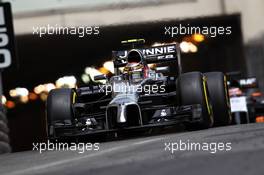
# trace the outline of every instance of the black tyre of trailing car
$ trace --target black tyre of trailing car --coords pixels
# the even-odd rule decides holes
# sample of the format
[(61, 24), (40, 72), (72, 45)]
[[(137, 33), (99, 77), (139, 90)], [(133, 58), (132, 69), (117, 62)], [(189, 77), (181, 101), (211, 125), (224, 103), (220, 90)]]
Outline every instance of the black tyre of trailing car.
[(211, 72), (203, 74), (207, 77), (207, 82), (212, 104), (214, 115), (214, 125), (217, 126), (224, 126), (230, 124), (232, 119), (231, 115), (230, 104), (227, 86), (227, 82), (225, 76), (222, 72)]
[(177, 83), (177, 92), (179, 92), (179, 101), (181, 105), (185, 105), (200, 104), (202, 108), (202, 119), (200, 122), (196, 123), (189, 124), (187, 125), (188, 129), (201, 129), (210, 128), (213, 124), (213, 115), (212, 108), (208, 92), (208, 90), (205, 77), (199, 72), (191, 72), (187, 73), (184, 73), (179, 76)]
[(9, 137), (8, 135), (9, 131), (7, 123), (7, 119), (5, 113), (1, 111), (0, 112), (0, 154), (11, 152), (11, 148), (9, 142)]
[(47, 134), (50, 139), (54, 136), (54, 131), (52, 128), (55, 123), (67, 124), (71, 124), (72, 123), (74, 114), (73, 113), (73, 108), (72, 106), (75, 101), (76, 95), (75, 97), (75, 92), (71, 89), (64, 88), (60, 89), (55, 89), (51, 91), (50, 92), (48, 96), (47, 103)]

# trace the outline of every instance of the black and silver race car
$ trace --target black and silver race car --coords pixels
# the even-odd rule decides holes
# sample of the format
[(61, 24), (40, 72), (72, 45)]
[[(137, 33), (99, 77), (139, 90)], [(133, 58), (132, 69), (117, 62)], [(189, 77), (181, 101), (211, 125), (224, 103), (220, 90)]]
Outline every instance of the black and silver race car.
[[(231, 121), (231, 117), (229, 100), (226, 77), (222, 72), (212, 72), (203, 74), (199, 72), (194, 72), (182, 73), (180, 51), (178, 43), (151, 47), (143, 47), (144, 39), (138, 40), (129, 40), (122, 43), (131, 45), (130, 49), (118, 51), (113, 51), (113, 60), (115, 71), (114, 75), (110, 77), (103, 75), (94, 77), (95, 80), (106, 79), (106, 84), (83, 87), (75, 89), (54, 89), (49, 93), (47, 103), (47, 132), (49, 139), (56, 139), (68, 137), (86, 136), (94, 134), (104, 134), (141, 129), (147, 129), (155, 127), (174, 126), (176, 124), (182, 123), (191, 129), (202, 129), (209, 128), (213, 126), (228, 125)], [(175, 75), (164, 75), (170, 66), (176, 68)], [(148, 66), (155, 63), (155, 68)], [(158, 66), (162, 63), (162, 67)]]

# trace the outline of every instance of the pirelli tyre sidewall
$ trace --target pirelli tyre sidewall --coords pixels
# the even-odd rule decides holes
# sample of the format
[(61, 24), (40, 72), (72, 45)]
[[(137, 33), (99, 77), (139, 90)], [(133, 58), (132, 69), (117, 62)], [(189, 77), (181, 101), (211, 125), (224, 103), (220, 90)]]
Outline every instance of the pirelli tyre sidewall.
[(11, 148), (9, 143), (10, 143), (8, 134), (9, 132), (7, 120), (6, 116), (4, 112), (0, 111), (0, 154), (7, 153), (11, 152)]
[(232, 120), (230, 105), (229, 95), (228, 92), (226, 76), (221, 72), (210, 72), (203, 75), (206, 75), (209, 92), (211, 99), (214, 115), (214, 125), (217, 126), (224, 126), (230, 124)]
[(211, 127), (213, 124), (213, 117), (212, 106), (211, 104), (207, 86), (206, 78), (204, 77), (202, 73), (198, 72), (190, 72), (188, 73), (184, 73), (179, 76), (177, 83), (177, 91), (179, 95), (179, 101), (181, 105), (187, 105), (200, 104), (202, 108), (202, 119), (200, 122), (188, 124), (188, 126), (192, 129), (203, 129)]
[(47, 122), (47, 134), (48, 138), (53, 138), (54, 134), (55, 134), (53, 128), (56, 123), (67, 124), (72, 124), (73, 118), (74, 118), (73, 105), (75, 102), (76, 98), (76, 94), (74, 90), (69, 88), (64, 88), (60, 89), (55, 89), (51, 91), (50, 92), (48, 96), (46, 107), (47, 111), (46, 110)]

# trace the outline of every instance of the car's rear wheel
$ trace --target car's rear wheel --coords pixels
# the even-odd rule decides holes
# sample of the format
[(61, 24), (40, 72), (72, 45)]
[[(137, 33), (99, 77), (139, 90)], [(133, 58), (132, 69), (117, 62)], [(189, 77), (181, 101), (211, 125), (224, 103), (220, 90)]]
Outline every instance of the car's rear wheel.
[(203, 74), (206, 75), (209, 92), (211, 99), (214, 115), (214, 125), (217, 126), (224, 126), (230, 124), (232, 120), (230, 105), (227, 83), (225, 75), (221, 72), (211, 72)]
[(53, 129), (55, 124), (61, 124), (68, 125), (72, 124), (73, 118), (74, 118), (73, 105), (74, 104), (76, 99), (76, 95), (74, 91), (72, 89), (64, 88), (62, 89), (55, 89), (51, 91), (50, 92), (48, 96), (47, 103), (47, 134), (49, 138), (53, 138), (55, 134)]
[(203, 129), (211, 127), (213, 124), (213, 114), (210, 99), (209, 97), (207, 85), (205, 77), (199, 72), (188, 72), (190, 73), (185, 73), (180, 75), (178, 79), (177, 86), (177, 91), (179, 94), (179, 99), (180, 105), (187, 105), (200, 104), (202, 109), (202, 117), (201, 121), (193, 123), (188, 123), (187, 125), (188, 129)]

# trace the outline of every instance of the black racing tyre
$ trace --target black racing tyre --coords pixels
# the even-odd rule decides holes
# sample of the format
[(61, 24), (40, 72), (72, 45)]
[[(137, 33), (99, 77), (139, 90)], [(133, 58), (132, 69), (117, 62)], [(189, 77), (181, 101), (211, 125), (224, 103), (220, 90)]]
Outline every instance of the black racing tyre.
[(1, 131), (7, 134), (9, 133), (9, 129), (6, 123), (2, 120), (0, 120), (0, 131)]
[(0, 111), (0, 121), (5, 121), (3, 122), (7, 123), (7, 119), (5, 114), (3, 113), (5, 112)]
[(0, 154), (7, 153), (11, 152), (11, 148), (9, 143), (9, 139), (8, 132), (9, 134), (9, 129), (7, 125), (7, 119), (5, 114), (3, 113), (5, 112), (0, 111)]
[(10, 143), (9, 142), (9, 138), (7, 134), (8, 133), (5, 133), (1, 131), (0, 132), (0, 142)]
[(6, 153), (10, 153), (11, 152), (11, 148), (9, 144), (9, 143), (4, 142), (0, 141), (0, 154)]
[(71, 89), (67, 88), (63, 88), (61, 89), (57, 89), (51, 90), (48, 96), (47, 103), (47, 126), (48, 136), (55, 134), (50, 132), (51, 126), (52, 128), (55, 123), (69, 124), (73, 124), (72, 123), (74, 117), (73, 106), (72, 106), (75, 102), (76, 96), (75, 92)]
[(180, 75), (178, 79), (177, 86), (177, 91), (179, 94), (179, 101), (181, 105), (187, 105), (200, 104), (202, 108), (202, 120), (199, 122), (192, 123), (187, 125), (188, 129), (203, 129), (210, 128), (213, 124), (213, 114), (209, 96), (205, 77), (199, 72), (188, 72), (190, 73), (185, 73)]
[(204, 74), (207, 78), (207, 82), (210, 96), (211, 98), (212, 106), (214, 114), (214, 125), (217, 126), (223, 126), (228, 125), (231, 123), (232, 119), (230, 105), (227, 83), (225, 75), (221, 72), (210, 72)]

